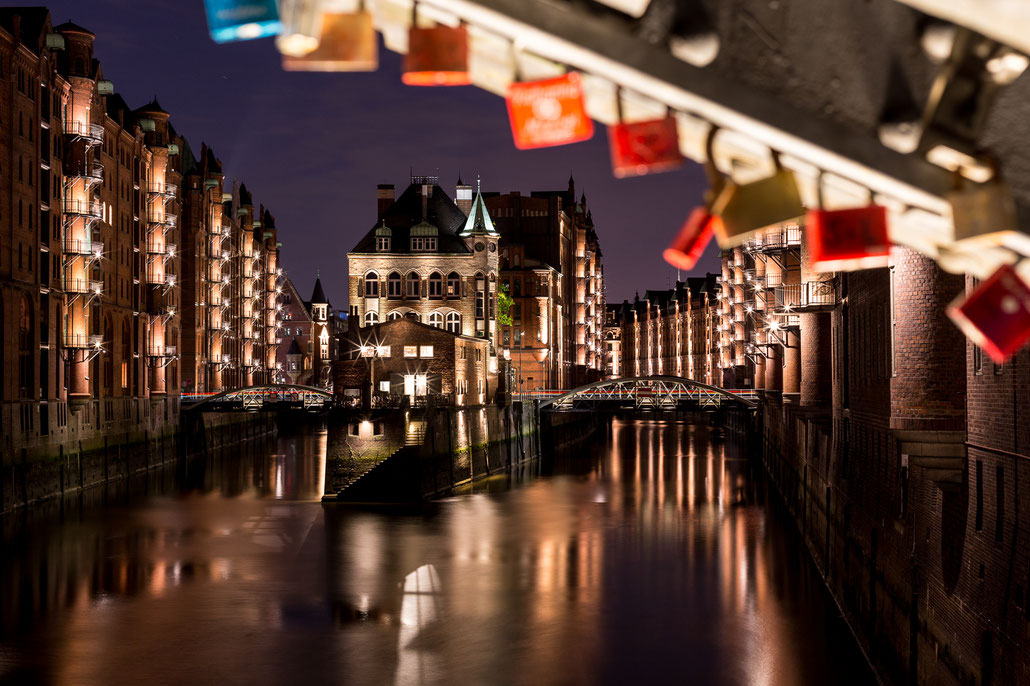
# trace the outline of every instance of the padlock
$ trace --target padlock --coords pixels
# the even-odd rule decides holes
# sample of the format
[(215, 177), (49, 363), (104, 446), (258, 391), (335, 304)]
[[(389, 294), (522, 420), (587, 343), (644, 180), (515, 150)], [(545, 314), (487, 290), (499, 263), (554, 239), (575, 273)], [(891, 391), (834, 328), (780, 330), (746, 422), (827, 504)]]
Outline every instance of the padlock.
[(631, 122), (620, 122), (608, 129), (611, 155), (614, 175), (620, 178), (672, 170), (682, 165), (684, 160), (679, 148), (677, 125), (675, 118), (670, 115), (659, 119)]
[(719, 221), (718, 217), (713, 217), (705, 206), (695, 208), (690, 214), (672, 243), (663, 252), (663, 257), (670, 265), (682, 270), (690, 270), (694, 268), (711, 239), (713, 234), (713, 225)]
[(811, 266), (816, 271), (824, 272), (874, 268), (887, 266), (890, 252), (886, 208), (882, 206), (872, 205), (865, 207), (835, 210), (809, 210), (806, 216), (805, 232), (808, 243)]
[(406, 85), (425, 86), (449, 86), (470, 85), (471, 79), (468, 69), (468, 42), (467, 31), (464, 26), (452, 27), (438, 25), (430, 28), (421, 28), (414, 25), (409, 31), (409, 41), (408, 52), (404, 60), (404, 71), (402, 80)]
[(284, 55), (282, 61), (283, 69), (290, 71), (313, 71), (330, 72), (353, 71), (374, 71), (378, 66), (378, 47), (371, 12), (357, 12), (353, 13), (327, 13), (323, 15), (321, 38), (318, 48), (302, 57)]
[(302, 57), (312, 52), (319, 46), (322, 33), (323, 16), (322, 0), (279, 0), (279, 14), (284, 28), (274, 41), (281, 54), (296, 57)]
[(515, 146), (520, 149), (529, 149), (562, 145), (587, 140), (593, 136), (593, 122), (586, 113), (580, 76), (575, 72), (554, 78), (529, 82), (514, 82), (508, 86), (506, 100)]
[(793, 172), (779, 167), (772, 176), (746, 184), (737, 184), (729, 179), (712, 206), (712, 213), (720, 217), (721, 221), (713, 226), (720, 248), (727, 249), (740, 245), (766, 227), (800, 217), (805, 213)]
[(967, 244), (991, 246), (1003, 246), (1011, 234), (1025, 235), (1018, 230), (1018, 222), (1015, 202), (1006, 184), (999, 181), (993, 181), (975, 186), (968, 185), (948, 193), (947, 198), (951, 206), (954, 229), (953, 239)]
[(216, 43), (255, 39), (279, 34), (283, 28), (279, 15), (276, 0), (205, 0), (205, 4), (210, 36)]
[(1030, 287), (1010, 265), (1004, 264), (971, 294), (957, 298), (947, 309), (948, 315), (972, 342), (985, 350), (996, 363), (1002, 364), (1023, 347), (1030, 338)]

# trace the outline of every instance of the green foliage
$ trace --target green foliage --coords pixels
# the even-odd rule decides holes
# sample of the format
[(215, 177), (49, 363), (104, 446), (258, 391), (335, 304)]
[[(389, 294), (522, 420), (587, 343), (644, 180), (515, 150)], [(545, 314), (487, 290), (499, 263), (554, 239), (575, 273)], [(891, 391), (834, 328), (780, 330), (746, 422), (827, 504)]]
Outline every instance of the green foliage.
[(513, 298), (509, 294), (507, 284), (503, 284), (498, 288), (497, 297), (497, 322), (502, 325), (511, 326), (513, 322), (511, 315), (511, 309), (514, 302)]

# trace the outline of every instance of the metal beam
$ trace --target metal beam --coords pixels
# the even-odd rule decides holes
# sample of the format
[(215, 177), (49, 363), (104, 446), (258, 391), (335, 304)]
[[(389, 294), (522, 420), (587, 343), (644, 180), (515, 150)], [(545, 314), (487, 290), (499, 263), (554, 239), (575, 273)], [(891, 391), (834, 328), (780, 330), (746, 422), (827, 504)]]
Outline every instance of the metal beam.
[(981, 34), (1030, 55), (1030, 3), (1025, 0), (895, 0), (898, 2), (930, 15), (973, 30)]

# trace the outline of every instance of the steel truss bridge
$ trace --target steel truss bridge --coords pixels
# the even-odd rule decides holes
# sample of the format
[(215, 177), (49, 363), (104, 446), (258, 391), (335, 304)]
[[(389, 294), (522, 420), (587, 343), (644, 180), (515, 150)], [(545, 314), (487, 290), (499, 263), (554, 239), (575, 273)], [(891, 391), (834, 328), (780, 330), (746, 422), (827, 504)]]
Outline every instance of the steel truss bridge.
[(629, 408), (642, 410), (671, 411), (678, 409), (699, 409), (708, 411), (731, 407), (743, 409), (757, 409), (757, 400), (754, 390), (729, 390), (685, 378), (673, 376), (647, 376), (612, 379), (592, 383), (555, 396), (546, 397), (541, 403), (541, 409), (563, 410)]
[(291, 409), (295, 410), (318, 411), (329, 408), (335, 402), (331, 391), (321, 388), (299, 385), (281, 384), (279, 385), (266, 385), (227, 390), (216, 394), (184, 394), (182, 404), (183, 410), (204, 412), (217, 411), (253, 411)]

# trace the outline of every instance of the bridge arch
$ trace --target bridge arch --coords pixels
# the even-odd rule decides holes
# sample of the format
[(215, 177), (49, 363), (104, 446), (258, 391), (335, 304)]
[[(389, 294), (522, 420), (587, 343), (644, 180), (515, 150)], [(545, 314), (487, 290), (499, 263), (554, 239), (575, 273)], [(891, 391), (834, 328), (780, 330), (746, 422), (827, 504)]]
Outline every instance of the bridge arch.
[(647, 390), (650, 401), (642, 406), (657, 408), (676, 404), (682, 400), (694, 400), (702, 406), (720, 406), (724, 401), (736, 403), (749, 409), (756, 409), (758, 404), (755, 400), (742, 396), (740, 392), (736, 392), (683, 377), (673, 376), (646, 376), (642, 377), (627, 377), (603, 380), (582, 386), (555, 397), (541, 401), (541, 409), (568, 409), (581, 405), (633, 398), (640, 407), (641, 392)]
[[(305, 408), (317, 405), (324, 406), (332, 402), (334, 398), (332, 392), (322, 388), (293, 384), (267, 384), (243, 388), (230, 389), (205, 398), (195, 403), (184, 405), (184, 409), (191, 411), (203, 411), (217, 409), (221, 405), (238, 401), (242, 403), (242, 409), (260, 409), (270, 400), (269, 404), (281, 402), (285, 400), (302, 403)], [(315, 398), (320, 402), (314, 403)]]

